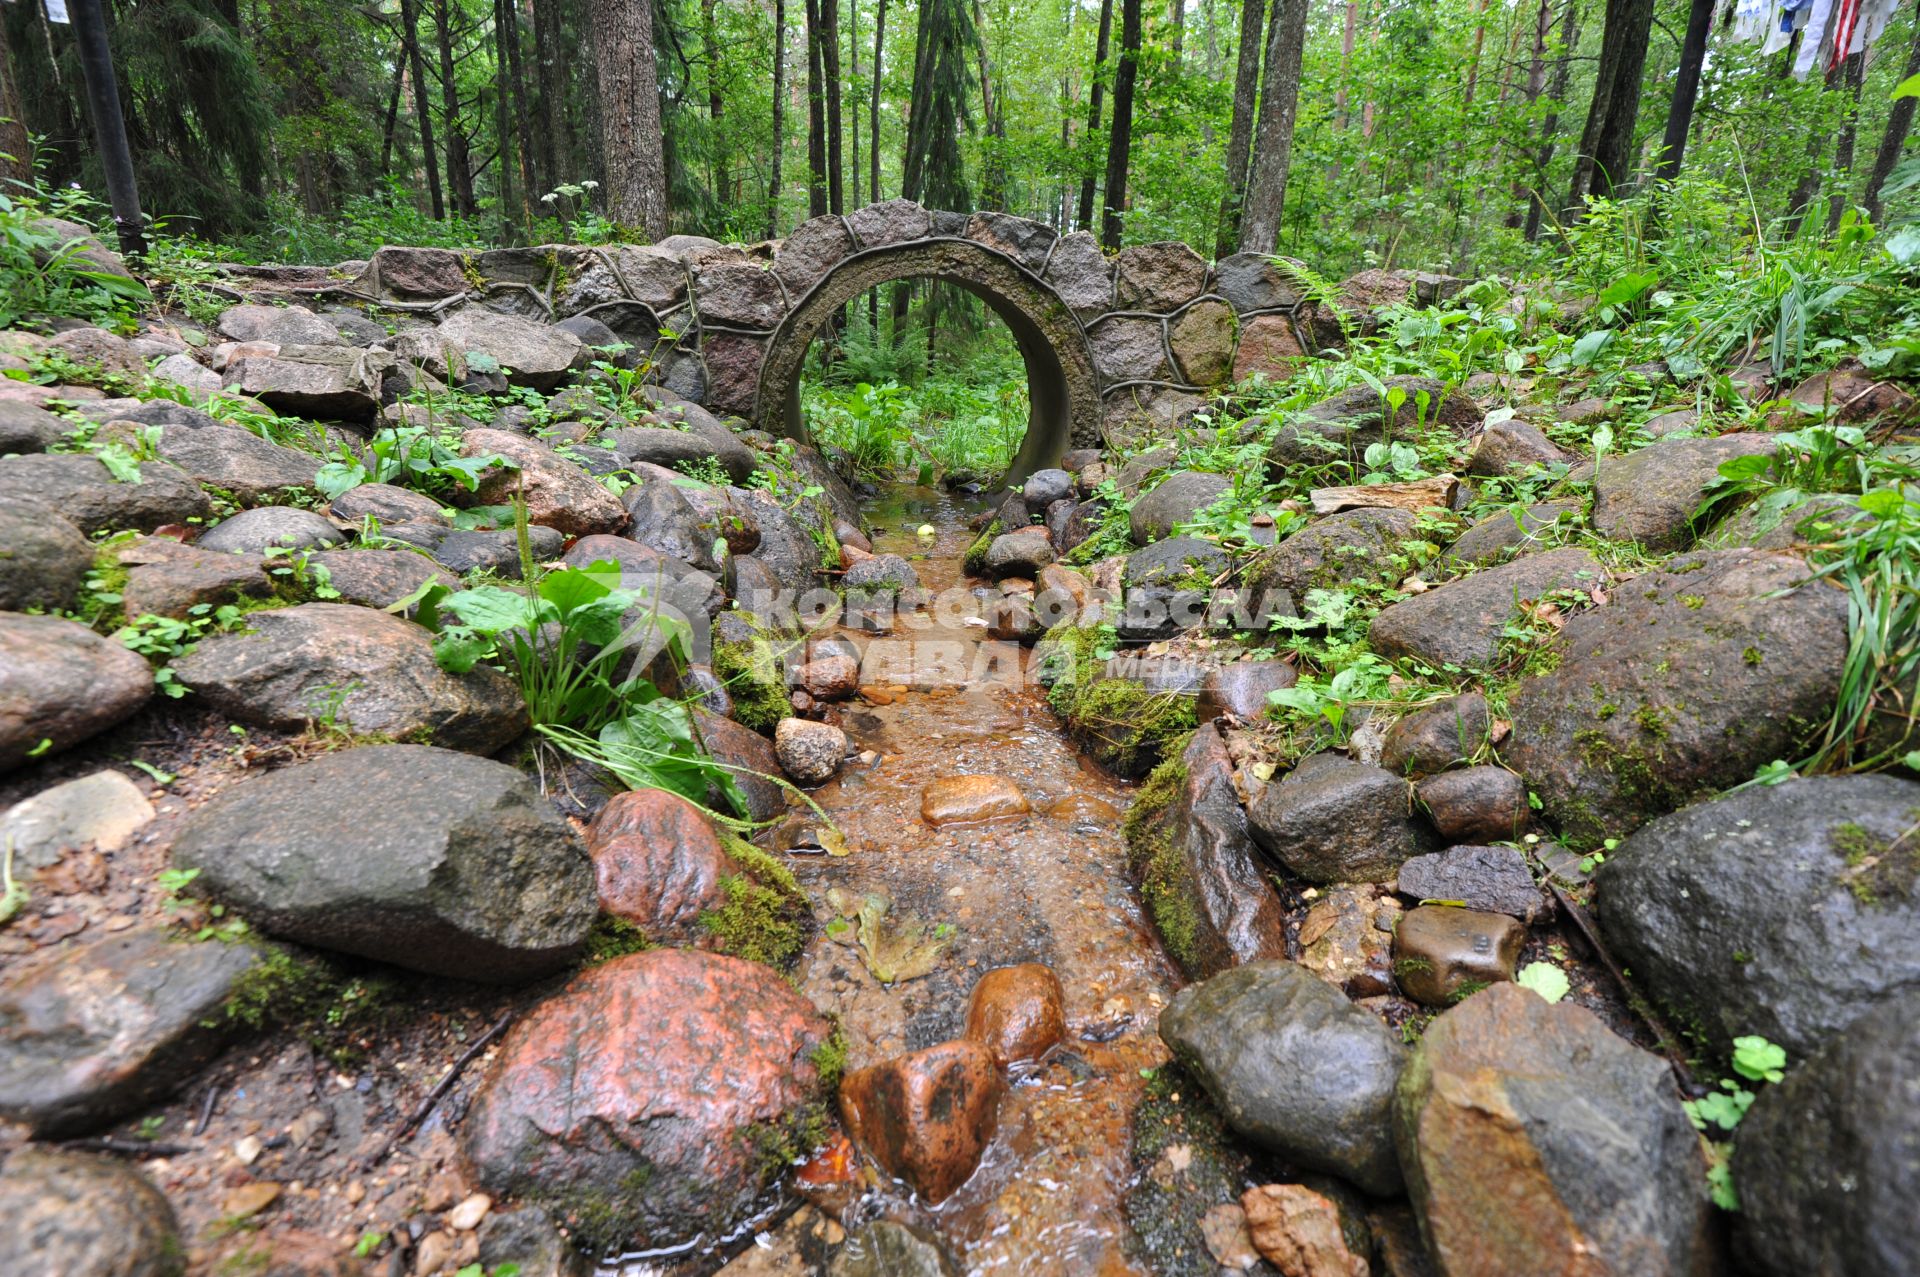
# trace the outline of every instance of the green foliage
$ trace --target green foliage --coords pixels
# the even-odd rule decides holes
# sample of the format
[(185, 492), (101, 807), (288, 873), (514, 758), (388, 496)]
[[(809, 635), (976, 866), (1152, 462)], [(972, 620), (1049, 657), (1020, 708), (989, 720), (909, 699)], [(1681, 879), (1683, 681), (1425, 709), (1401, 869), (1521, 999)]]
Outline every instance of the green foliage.
[(0, 193), (0, 328), (16, 327), (42, 317), (58, 316), (76, 318), (96, 326), (119, 330), (127, 329), (140, 307), (152, 301), (146, 287), (135, 279), (98, 270), (84, 254), (88, 243), (81, 237), (64, 235), (45, 224), (43, 206), (30, 197)]
[(516, 469), (513, 463), (496, 453), (467, 458), (435, 428), (421, 425), (403, 425), (378, 429), (359, 456), (342, 448), (320, 470), (314, 483), (329, 501), (365, 483), (389, 483), (412, 487), (429, 495), (445, 493), (455, 488), (476, 491), (482, 474), (495, 467)]

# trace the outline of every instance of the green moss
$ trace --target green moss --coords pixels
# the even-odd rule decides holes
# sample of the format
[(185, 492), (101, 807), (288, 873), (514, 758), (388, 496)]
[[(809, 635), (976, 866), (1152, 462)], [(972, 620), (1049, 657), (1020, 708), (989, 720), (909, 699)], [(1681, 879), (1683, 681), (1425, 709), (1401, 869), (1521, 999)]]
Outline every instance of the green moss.
[(1065, 718), (1070, 732), (1105, 766), (1123, 776), (1139, 775), (1156, 765), (1161, 759), (1175, 755), (1197, 724), (1197, 709), (1193, 697), (1171, 692), (1153, 692), (1131, 679), (1101, 678), (1078, 691)]
[(716, 640), (713, 645), (711, 663), (715, 675), (725, 687), (734, 704), (734, 719), (755, 732), (770, 733), (779, 722), (792, 714), (791, 702), (779, 659), (785, 648), (782, 639), (763, 628), (757, 628), (754, 637), (746, 640)]
[(1179, 801), (1189, 775), (1184, 761), (1175, 755), (1156, 767), (1128, 810), (1122, 824), (1130, 866), (1138, 882), (1141, 896), (1168, 952), (1190, 974), (1197, 972), (1200, 915), (1185, 861), (1173, 839), (1172, 822), (1165, 817)]
[(747, 873), (724, 875), (720, 882), (727, 899), (725, 905), (702, 913), (699, 923), (718, 938), (722, 952), (784, 969), (798, 954), (805, 941), (806, 900), (797, 882), (786, 868), (764, 852), (741, 839), (729, 837), (725, 839), (728, 853)]
[(1763, 661), (1763, 655), (1757, 647), (1749, 646), (1743, 650), (1742, 659), (1748, 666), (1759, 666)]
[(314, 1048), (340, 1063), (358, 1058), (366, 1032), (394, 1013), (402, 987), (392, 975), (360, 976), (337, 960), (250, 940), (240, 940), (258, 948), (258, 961), (239, 977), (221, 1010), (202, 1022), (207, 1029), (244, 1028), (252, 1031), (288, 1026), (302, 1033)]
[(1684, 606), (1690, 610), (1698, 610), (1702, 608), (1706, 600), (1703, 596), (1682, 593), (1679, 597)]
[(991, 520), (964, 554), (962, 560), (963, 571), (970, 576), (982, 576), (985, 570), (985, 555), (992, 542), (1002, 531), (1001, 521), (996, 518)]
[(1828, 834), (1829, 846), (1842, 856), (1847, 867), (1841, 879), (1858, 901), (1865, 905), (1876, 905), (1890, 895), (1904, 899), (1911, 896), (1920, 874), (1920, 825), (1890, 841), (1875, 835), (1856, 823), (1847, 822), (1833, 827)]
[(626, 920), (604, 914), (590, 930), (585, 943), (585, 963), (594, 964), (646, 950), (654, 947), (639, 927)]
[(838, 1085), (844, 1074), (849, 1052), (849, 1042), (843, 1028), (836, 1022), (829, 1036), (813, 1049), (809, 1056), (818, 1071), (820, 1088), (823, 1095), (831, 1095), (837, 1092)]

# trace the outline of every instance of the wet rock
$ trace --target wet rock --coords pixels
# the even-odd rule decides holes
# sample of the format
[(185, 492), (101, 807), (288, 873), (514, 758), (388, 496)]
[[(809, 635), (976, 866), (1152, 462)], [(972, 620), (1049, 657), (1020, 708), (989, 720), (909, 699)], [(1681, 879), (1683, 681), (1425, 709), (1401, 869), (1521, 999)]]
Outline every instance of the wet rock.
[(958, 1272), (947, 1260), (935, 1242), (903, 1224), (888, 1220), (876, 1220), (851, 1233), (826, 1270), (826, 1277), (958, 1277)]
[(1393, 1195), (1402, 1186), (1388, 1112), (1406, 1053), (1398, 1037), (1370, 1013), (1350, 1003), (1341, 992), (1294, 963), (1264, 959), (1227, 971), (1177, 992), (1160, 1019), (1160, 1034), (1183, 1066), (1195, 1075), (1236, 1133), (1303, 1166), (1341, 1176), (1374, 1195)]
[(1491, 719), (1485, 698), (1476, 691), (1433, 703), (1395, 720), (1386, 732), (1379, 765), (1396, 774), (1418, 777), (1442, 771), (1475, 758), (1490, 741)]
[(1120, 309), (1171, 312), (1200, 296), (1207, 283), (1207, 263), (1190, 247), (1175, 240), (1127, 247), (1114, 256), (1117, 304)]
[(711, 937), (700, 921), (702, 914), (725, 907), (727, 897), (723, 877), (740, 872), (704, 814), (678, 795), (658, 789), (626, 791), (615, 795), (586, 829), (586, 849), (593, 863), (601, 911), (638, 927), (652, 944), (691, 946)]
[(1226, 475), (1183, 471), (1172, 474), (1134, 501), (1130, 511), (1130, 532), (1135, 545), (1143, 545), (1172, 536), (1176, 525), (1190, 521), (1199, 511), (1211, 505), (1231, 489), (1232, 482)]
[(309, 572), (325, 571), (330, 588), (339, 594), (338, 602), (376, 609), (387, 608), (410, 596), (429, 580), (435, 580), (449, 589), (458, 589), (459, 581), (422, 555), (390, 550), (347, 549), (323, 551), (309, 556), (306, 562)]
[(1381, 768), (1359, 763), (1337, 754), (1323, 753), (1309, 756), (1284, 777), (1265, 786), (1248, 804), (1248, 823), (1254, 840), (1295, 874), (1315, 883), (1390, 880), (1404, 861), (1427, 849), (1428, 837), (1412, 818), (1412, 790), (1406, 781)]
[(0, 1214), (9, 1224), (0, 1235), (0, 1272), (66, 1277), (182, 1277), (185, 1271), (185, 1252), (174, 1213), (166, 1198), (133, 1166), (114, 1158), (28, 1145), (11, 1153), (0, 1167)]
[(581, 357), (584, 347), (574, 334), (550, 325), (536, 323), (471, 304), (458, 309), (440, 321), (439, 334), (463, 352), (488, 355), (502, 367), (511, 383), (541, 390), (552, 390)]
[(693, 271), (693, 287), (701, 320), (718, 325), (763, 330), (773, 329), (786, 312), (785, 296), (778, 276), (755, 262), (708, 261), (698, 264)]
[(1355, 1254), (1343, 1233), (1340, 1208), (1334, 1201), (1301, 1184), (1268, 1184), (1247, 1190), (1240, 1199), (1252, 1243), (1260, 1255), (1287, 1277), (1370, 1277), (1371, 1270), (1366, 1253)]
[[(512, 528), (491, 531), (456, 530), (441, 522), (382, 525), (381, 538), (420, 549), (434, 562), (453, 573), (462, 575), (482, 568), (516, 579), (521, 576), (520, 556), (516, 533)], [(529, 540), (536, 562), (558, 557), (567, 538), (554, 529), (532, 524), (528, 527)]]
[[(772, 744), (764, 737), (733, 721), (696, 708), (695, 713), (700, 736), (710, 755), (717, 761), (733, 769), (733, 780), (747, 799), (750, 819), (758, 822), (774, 819), (786, 811), (786, 793), (772, 778), (778, 776), (781, 769)], [(723, 799), (715, 799), (722, 810), (725, 806)]]
[(995, 212), (975, 212), (967, 222), (966, 237), (1012, 257), (1029, 271), (1038, 272), (1045, 264), (1050, 250), (1059, 234), (1053, 227), (1028, 219)]
[(1523, 853), (1511, 847), (1465, 845), (1411, 859), (1401, 866), (1397, 882), (1399, 892), (1415, 899), (1456, 902), (1472, 910), (1505, 914), (1530, 924), (1543, 912), (1544, 894), (1533, 877)]
[(1232, 367), (1232, 375), (1235, 380), (1242, 380), (1255, 374), (1264, 374), (1269, 380), (1280, 381), (1296, 375), (1308, 361), (1309, 353), (1296, 331), (1293, 320), (1284, 314), (1267, 314), (1242, 321)]
[(478, 1230), (478, 1260), (489, 1273), (506, 1263), (518, 1264), (518, 1277), (588, 1277), (592, 1266), (586, 1256), (577, 1251), (543, 1211), (534, 1206), (514, 1210), (491, 1212)]
[(457, 676), (439, 668), (429, 632), (411, 622), (367, 608), (335, 603), (310, 603), (287, 609), (257, 612), (249, 618), (249, 631), (213, 636), (174, 663), (179, 678), (216, 710), (244, 722), (294, 731), (317, 722), (396, 739), (423, 738), (448, 748), (488, 754), (515, 739), (527, 726), (526, 709), (517, 686), (503, 674), (483, 664)]
[(1394, 585), (1405, 573), (1391, 562), (1406, 541), (1414, 540), (1418, 517), (1413, 512), (1389, 508), (1361, 508), (1337, 513), (1314, 521), (1261, 554), (1248, 569), (1248, 583), (1266, 613), (1295, 614), (1309, 589), (1341, 587), (1355, 580)]
[(1358, 457), (1369, 444), (1395, 438), (1411, 438), (1423, 425), (1443, 428), (1464, 439), (1479, 427), (1483, 415), (1470, 396), (1434, 378), (1403, 375), (1382, 379), (1387, 391), (1401, 396), (1397, 409), (1389, 409), (1389, 400), (1369, 385), (1357, 386), (1298, 413), (1276, 433), (1268, 455), (1269, 469), (1280, 471), (1296, 466), (1314, 466), (1347, 456)]
[(912, 565), (899, 555), (882, 554), (856, 564), (843, 575), (842, 583), (847, 591), (863, 591), (872, 594), (899, 594), (921, 589), (921, 582)]
[(1127, 556), (1121, 576), (1124, 590), (1124, 606), (1113, 621), (1122, 640), (1145, 641), (1169, 638), (1207, 621), (1213, 581), (1226, 571), (1232, 562), (1216, 543), (1192, 536), (1176, 536), (1145, 546)]
[(1512, 979), (1526, 931), (1512, 916), (1446, 905), (1423, 905), (1405, 912), (1395, 933), (1393, 972), (1404, 993), (1415, 1001), (1434, 1006), (1447, 1006), (1481, 986)]
[(0, 504), (0, 611), (24, 612), (30, 609), (63, 610), (74, 603), (94, 563), (95, 547), (51, 507), (30, 499), (18, 498)]
[(1257, 720), (1263, 716), (1268, 706), (1267, 696), (1270, 692), (1291, 687), (1297, 682), (1298, 673), (1294, 666), (1279, 660), (1236, 661), (1209, 671), (1202, 685), (1197, 707), (1201, 721), (1207, 721), (1220, 714), (1229, 714), (1245, 721)]
[(1807, 1057), (1880, 999), (1920, 989), (1920, 958), (1910, 941), (1920, 914), (1915, 888), (1920, 869), (1920, 835), (1914, 833), (1920, 783), (1888, 776), (1834, 776), (1790, 780), (1777, 786), (1751, 788), (1656, 819), (1612, 850), (1595, 875), (1606, 943), (1656, 1001), (1697, 1027), (1720, 1055), (1729, 1051), (1733, 1037), (1756, 1034), (1784, 1047), (1794, 1060)]
[(799, 784), (816, 785), (831, 779), (838, 771), (848, 751), (847, 738), (839, 728), (829, 724), (788, 717), (777, 725), (774, 740), (775, 752), (785, 773)]
[(1308, 909), (1296, 935), (1298, 963), (1356, 1000), (1391, 993), (1391, 943), (1403, 910), (1391, 894), (1371, 884), (1343, 884), (1332, 887)]
[(1045, 536), (1022, 532), (997, 536), (988, 546), (982, 561), (985, 575), (997, 579), (1016, 576), (1031, 579), (1045, 566), (1054, 562), (1055, 552)]
[(1073, 475), (1061, 468), (1049, 468), (1036, 471), (1026, 479), (1021, 488), (1021, 494), (1030, 514), (1037, 515), (1043, 514), (1056, 502), (1072, 497), (1076, 491)]
[(1112, 266), (1101, 250), (1098, 242), (1090, 232), (1080, 231), (1062, 237), (1056, 242), (1046, 268), (1046, 279), (1076, 316), (1084, 323), (1109, 310), (1113, 303)]
[(743, 1218), (786, 1158), (765, 1152), (782, 1146), (819, 1085), (814, 1056), (830, 1033), (826, 1021), (774, 971), (758, 963), (690, 950), (654, 949), (591, 966), (526, 1014), (509, 1031), (457, 1135), (469, 1177), (486, 1192), (538, 1202), (557, 1218), (572, 1217), (575, 1240), (593, 1248), (675, 1244), (700, 1232), (723, 1234)]
[[(503, 982), (534, 978), (562, 967), (576, 955), (596, 912), (593, 870), (583, 847), (529, 780), (512, 767), (443, 749), (395, 744), (354, 748), (300, 763), (222, 794), (186, 819), (171, 850), (175, 866), (201, 871), (195, 886), (225, 901), (269, 934), (457, 979)], [(347, 811), (378, 812), (378, 820), (342, 821)]]
[(1570, 461), (1571, 457), (1554, 443), (1537, 427), (1518, 419), (1487, 425), (1478, 439), (1467, 468), (1470, 474), (1482, 476), (1500, 476), (1523, 472), (1529, 467)]
[(1457, 572), (1469, 567), (1486, 567), (1523, 554), (1539, 552), (1549, 548), (1551, 529), (1577, 524), (1585, 511), (1585, 502), (1567, 500), (1529, 505), (1517, 511), (1507, 510), (1490, 515), (1470, 527), (1449, 546), (1436, 565), (1442, 571)]
[(1374, 648), (1389, 659), (1414, 658), (1436, 667), (1454, 665), (1466, 669), (1487, 669), (1499, 660), (1501, 640), (1509, 624), (1530, 604), (1560, 589), (1587, 592), (1610, 582), (1604, 567), (1584, 548), (1567, 547), (1529, 555), (1502, 566), (1487, 568), (1387, 607), (1374, 617), (1368, 632)]
[(381, 483), (359, 485), (333, 500), (328, 509), (334, 517), (356, 524), (370, 515), (381, 524), (405, 522), (433, 522), (442, 518), (442, 506), (440, 502), (424, 494), (399, 486)]
[(1551, 1004), (1517, 985), (1497, 984), (1447, 1011), (1428, 1026), (1402, 1077), (1395, 1103), (1396, 1138), (1411, 1197), (1436, 1268), (1443, 1277), (1602, 1272), (1681, 1275), (1705, 1271), (1711, 1266), (1704, 1170), (1697, 1137), (1679, 1103), (1665, 1061), (1616, 1037), (1594, 1014), (1572, 1003)]
[(628, 525), (628, 515), (618, 499), (579, 468), (543, 444), (509, 432), (484, 428), (468, 430), (462, 437), (461, 449), (463, 457), (502, 456), (516, 468), (495, 465), (482, 473), (476, 490), (455, 492), (457, 502), (467, 506), (507, 504), (521, 494), (526, 498), (529, 521), (573, 537), (618, 532)]
[(1920, 1242), (1912, 1225), (1920, 1203), (1920, 1165), (1912, 1152), (1920, 1142), (1920, 1114), (1911, 1100), (1920, 1071), (1920, 994), (1910, 992), (1866, 1011), (1811, 1058), (1793, 1067), (1785, 1081), (1764, 1087), (1740, 1126), (1731, 1161), (1739, 1197), (1742, 1247), (1756, 1271), (1776, 1277), (1843, 1272), (1851, 1277), (1897, 1277), (1920, 1269)]
[(758, 548), (761, 537), (759, 525), (751, 510), (735, 488), (681, 488), (682, 494), (695, 511), (699, 529), (710, 544), (715, 540), (725, 540), (730, 555), (748, 555)]
[(1529, 808), (1525, 783), (1515, 774), (1498, 766), (1479, 766), (1441, 773), (1416, 783), (1415, 795), (1442, 836), (1453, 842), (1517, 840), (1528, 822)]
[(1024, 815), (1030, 810), (1027, 798), (1010, 779), (994, 775), (959, 775), (935, 780), (922, 790), (921, 813), (924, 822), (935, 826), (954, 823), (972, 823)]
[(663, 478), (656, 477), (630, 487), (620, 499), (632, 521), (627, 538), (665, 554), (676, 556), (705, 571), (715, 571), (718, 567), (712, 548), (713, 538), (703, 533), (694, 509), (675, 485)]
[(817, 700), (835, 701), (850, 698), (858, 690), (859, 666), (855, 658), (842, 653), (832, 652), (795, 666), (792, 672), (792, 683)]
[(1901, 424), (1909, 424), (1913, 416), (1915, 402), (1912, 396), (1892, 382), (1878, 380), (1857, 366), (1844, 365), (1813, 375), (1786, 395), (1798, 408), (1820, 416), (1829, 423), (1862, 424), (1889, 420)]
[[(228, 491), (243, 504), (263, 503), (284, 492), (310, 492), (321, 463), (313, 454), (267, 441), (242, 428), (214, 422), (191, 425), (176, 421), (159, 426), (158, 455), (201, 483)], [(104, 433), (111, 433), (117, 428), (110, 424)]]
[(1682, 806), (1694, 796), (1751, 780), (1756, 768), (1774, 759), (1796, 757), (1810, 732), (1829, 715), (1838, 691), (1847, 643), (1845, 597), (1837, 590), (1806, 584), (1807, 566), (1798, 558), (1748, 551), (1719, 551), (1685, 555), (1617, 590), (1607, 605), (1570, 617), (1554, 646), (1561, 659), (1553, 673), (1524, 680), (1512, 698), (1513, 736), (1503, 748), (1502, 760), (1525, 777), (1564, 836), (1590, 840), (1626, 833), (1656, 815)]
[(761, 530), (761, 540), (752, 557), (767, 567), (782, 588), (798, 593), (813, 588), (821, 561), (821, 549), (774, 494), (758, 489), (748, 489), (745, 495), (746, 502)]
[(38, 501), (53, 508), (84, 534), (131, 529), (148, 533), (160, 525), (203, 520), (212, 514), (212, 503), (197, 483), (176, 467), (159, 461), (141, 462), (138, 482), (119, 483), (96, 457), (77, 454), (36, 454), (0, 458), (0, 504), (9, 506), (22, 499)]
[(70, 747), (124, 720), (146, 703), (153, 691), (153, 673), (145, 660), (116, 641), (105, 639), (75, 622), (51, 616), (0, 613), (0, 774), (32, 758)]
[(242, 511), (224, 520), (201, 536), (196, 543), (200, 549), (228, 553), (260, 555), (270, 548), (300, 550), (319, 550), (342, 544), (346, 538), (330, 521), (310, 511), (289, 507), (270, 507)]
[(943, 1043), (848, 1073), (840, 1086), (840, 1111), (850, 1134), (889, 1175), (904, 1181), (931, 1205), (945, 1200), (971, 1176), (994, 1132), (1001, 1081), (991, 1050), (978, 1042), (964, 1039)]
[(1065, 1036), (1064, 992), (1054, 970), (1042, 964), (1029, 963), (989, 970), (975, 983), (967, 1005), (965, 1036), (987, 1047), (999, 1067), (1040, 1059)]
[(1595, 475), (1592, 523), (1597, 532), (1615, 540), (1635, 542), (1648, 552), (1661, 553), (1684, 549), (1694, 538), (1693, 518), (1709, 487), (1719, 480), (1718, 467), (1722, 462), (1743, 456), (1772, 455), (1777, 444), (1771, 435), (1744, 434), (1712, 438), (1665, 440), (1621, 456), (1604, 458)]
[(41, 407), (20, 400), (0, 400), (0, 457), (9, 454), (35, 454), (44, 452), (64, 438), (70, 428), (64, 420)]
[(130, 620), (144, 615), (185, 618), (197, 608), (249, 599), (264, 599), (273, 595), (273, 584), (260, 557), (225, 553), (186, 545), (164, 537), (150, 537), (129, 543), (110, 552), (127, 575), (120, 592), (123, 612)]
[(53, 960), (14, 974), (0, 985), (0, 1116), (22, 1124), (40, 1138), (85, 1134), (168, 1096), (222, 1049), (230, 1024), (225, 1015), (227, 1000), (265, 955), (250, 943), (183, 943), (160, 927), (127, 931), (89, 944), (61, 948)]
[(1194, 304), (1168, 323), (1168, 343), (1180, 381), (1197, 386), (1213, 386), (1227, 380), (1233, 366), (1236, 326), (1232, 308), (1221, 302), (1208, 300)]
[(154, 815), (153, 808), (140, 788), (119, 771), (103, 770), (49, 787), (7, 809), (0, 817), (0, 848), (12, 843), (16, 868), (44, 868), (57, 863), (66, 852), (91, 846), (102, 853), (120, 850)]

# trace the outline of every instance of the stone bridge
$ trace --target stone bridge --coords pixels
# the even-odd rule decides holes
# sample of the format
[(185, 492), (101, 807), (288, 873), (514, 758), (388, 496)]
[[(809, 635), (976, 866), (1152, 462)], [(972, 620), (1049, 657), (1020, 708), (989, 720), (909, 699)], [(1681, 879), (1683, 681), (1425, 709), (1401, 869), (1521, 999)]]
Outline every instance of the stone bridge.
[(1131, 246), (1108, 258), (1089, 232), (1062, 235), (1043, 223), (1000, 213), (949, 213), (895, 200), (805, 222), (784, 239), (736, 247), (698, 237), (675, 236), (652, 246), (548, 246), (480, 251), (391, 247), (380, 250), (345, 291), (358, 298), (443, 319), (473, 304), (540, 322), (593, 320), (655, 360), (655, 380), (716, 412), (736, 414), (771, 432), (806, 439), (797, 386), (807, 347), (837, 310), (874, 286), (905, 279), (941, 279), (974, 293), (1007, 323), (1024, 358), (1031, 391), (1031, 422), (1013, 469), (1016, 476), (1053, 463), (1070, 447), (1122, 441), (1165, 428), (1203, 402), (1208, 392), (1257, 368), (1280, 373), (1304, 355), (1340, 339), (1340, 326), (1305, 298), (1290, 273), (1263, 257), (1243, 253), (1211, 264), (1184, 243)]

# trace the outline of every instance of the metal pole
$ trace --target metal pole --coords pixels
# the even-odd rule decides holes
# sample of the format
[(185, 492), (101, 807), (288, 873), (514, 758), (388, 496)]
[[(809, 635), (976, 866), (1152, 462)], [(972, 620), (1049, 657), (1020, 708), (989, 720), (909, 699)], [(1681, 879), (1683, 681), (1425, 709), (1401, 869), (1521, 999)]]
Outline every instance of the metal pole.
[(121, 251), (136, 255), (144, 252), (144, 230), (133, 166), (115, 80), (101, 0), (67, 0), (72, 18), (97, 146), (103, 167)]

